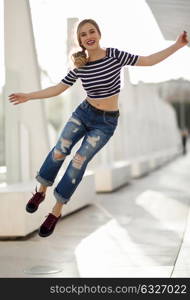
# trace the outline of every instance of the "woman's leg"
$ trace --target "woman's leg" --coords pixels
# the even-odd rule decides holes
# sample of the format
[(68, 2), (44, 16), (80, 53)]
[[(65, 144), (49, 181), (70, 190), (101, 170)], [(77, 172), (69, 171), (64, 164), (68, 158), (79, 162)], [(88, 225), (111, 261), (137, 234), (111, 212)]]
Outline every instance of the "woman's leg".
[[(58, 202), (62, 204), (67, 203), (76, 189), (82, 179), (88, 163), (93, 157), (108, 141), (112, 135), (106, 134), (99, 129), (93, 129), (86, 134), (81, 145), (79, 149), (68, 166), (66, 171), (62, 178), (58, 184), (54, 191), (54, 195)], [(62, 206), (57, 204), (54, 207), (54, 213), (56, 210), (56, 215), (60, 215)]]
[(45, 194), (47, 189), (47, 186), (40, 184), (40, 186), (38, 190), (38, 192), (43, 193)]
[(55, 146), (49, 153), (36, 176), (37, 181), (42, 184), (41, 185), (39, 189), (39, 192), (45, 192), (48, 186), (52, 186), (57, 175), (67, 155), (69, 155), (74, 145), (85, 135), (86, 131), (83, 124), (81, 122), (77, 117), (73, 113), (72, 117), (69, 119), (64, 128)]

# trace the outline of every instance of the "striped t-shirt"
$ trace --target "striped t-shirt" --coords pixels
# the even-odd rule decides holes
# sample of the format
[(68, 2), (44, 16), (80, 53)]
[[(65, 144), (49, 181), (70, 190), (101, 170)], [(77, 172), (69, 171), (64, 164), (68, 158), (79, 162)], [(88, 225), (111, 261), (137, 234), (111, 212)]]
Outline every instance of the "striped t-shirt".
[(72, 86), (78, 78), (80, 78), (83, 86), (89, 98), (106, 98), (114, 95), (120, 93), (120, 72), (122, 67), (128, 65), (135, 65), (138, 59), (138, 55), (131, 54), (127, 52), (118, 50), (117, 48), (106, 48), (106, 55), (105, 57), (95, 61), (87, 62), (83, 67), (75, 68), (69, 71), (69, 73), (60, 81), (67, 85)]

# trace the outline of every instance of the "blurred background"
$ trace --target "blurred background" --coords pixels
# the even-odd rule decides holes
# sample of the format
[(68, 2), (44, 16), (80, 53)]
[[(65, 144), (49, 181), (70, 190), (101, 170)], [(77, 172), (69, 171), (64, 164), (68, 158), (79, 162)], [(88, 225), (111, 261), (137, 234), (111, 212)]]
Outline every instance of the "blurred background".
[[(189, 1), (166, 1), (163, 6), (162, 1), (153, 1), (137, 0), (125, 2), (121, 0), (117, 1), (117, 9), (115, 12), (115, 4), (111, 1), (109, 4), (109, 14), (105, 14), (107, 7), (107, 2), (98, 0), (92, 7), (89, 7), (89, 1), (85, 0), (65, 3), (61, 0), (50, 1), (46, 0), (30, 0), (29, 3), (31, 11), (33, 31), (34, 35), (36, 53), (39, 65), (40, 81), (42, 88), (58, 83), (66, 75), (69, 65), (69, 59), (67, 49), (67, 40), (75, 37), (67, 37), (67, 17), (76, 17), (80, 20), (87, 18), (92, 18), (96, 20), (99, 25), (102, 32), (102, 38), (101, 43), (102, 47), (114, 47), (142, 55), (147, 55), (160, 50), (170, 45), (182, 31), (189, 28), (184, 27), (186, 21), (184, 17), (187, 12), (186, 7)], [(163, 100), (166, 101), (173, 106), (177, 115), (178, 127), (182, 129), (185, 127), (190, 128), (190, 120), (189, 116), (190, 110), (189, 102), (190, 96), (190, 87), (189, 83), (190, 75), (187, 65), (189, 58), (189, 49), (185, 47), (158, 65), (147, 68), (129, 68), (130, 81), (132, 85), (156, 86)], [(0, 114), (0, 165), (5, 166), (5, 124), (4, 102), (2, 98), (2, 90), (5, 83), (4, 32), (4, 16), (3, 12), (4, 6), (3, 0), (0, 0), (0, 40), (1, 44), (0, 69), (0, 85), (1, 89)], [(63, 126), (64, 122), (64, 99), (65, 95), (63, 94), (52, 100), (45, 101), (46, 118), (57, 134)], [(180, 19), (179, 27), (172, 22), (173, 29), (169, 29), (168, 19), (164, 19), (162, 12), (162, 5), (166, 13), (164, 15), (170, 17), (172, 14), (171, 6), (175, 7), (175, 2), (178, 3), (180, 11), (174, 10), (175, 14), (183, 13), (183, 20)], [(23, 45), (25, 41), (23, 36)], [(166, 36), (163, 35), (168, 31)]]
[[(47, 196), (47, 200), (36, 214), (29, 217), (25, 211), (25, 206), (36, 183), (35, 176), (48, 153), (55, 144), (60, 133), (75, 107), (85, 99), (86, 95), (79, 80), (72, 87), (57, 97), (33, 100), (21, 105), (12, 105), (8, 100), (8, 95), (15, 92), (31, 92), (59, 83), (71, 67), (70, 54), (78, 48), (75, 35), (77, 24), (82, 20), (88, 18), (94, 19), (98, 24), (102, 34), (101, 47), (113, 47), (139, 55), (148, 55), (166, 48), (175, 42), (179, 34), (186, 30), (190, 37), (190, 2), (186, 0), (127, 0), (107, 1), (97, 0), (93, 3), (88, 0), (73, 1), (53, 0), (0, 0), (0, 46), (1, 50), (0, 61), (0, 196), (1, 200), (0, 221), (0, 238), (25, 237), (37, 230), (45, 213), (50, 210), (55, 200), (51, 190)], [(190, 127), (190, 75), (189, 66), (190, 56), (189, 45), (184, 47), (159, 64), (149, 67), (124, 67), (121, 75), (122, 87), (119, 99), (120, 116), (118, 126), (112, 139), (89, 164), (83, 180), (63, 214), (66, 215), (90, 204), (96, 204), (90, 208), (88, 217), (79, 212), (77, 217), (70, 217), (64, 224), (68, 223), (69, 234), (63, 239), (69, 244), (74, 224), (83, 224), (86, 238), (88, 235), (89, 223), (98, 228), (111, 216), (98, 206), (99, 193), (112, 193), (104, 206), (120, 216), (121, 224), (131, 225), (132, 230), (125, 229), (134, 243), (142, 243), (143, 235), (149, 232), (150, 228), (154, 229), (150, 239), (155, 242), (153, 247), (158, 247), (155, 233), (159, 225), (167, 231), (162, 243), (166, 244), (172, 236), (182, 238), (182, 228), (186, 219), (188, 210), (184, 208), (187, 202), (187, 198), (180, 203), (180, 190), (176, 201), (166, 198), (165, 192), (171, 194), (178, 186), (182, 189), (189, 180), (186, 173), (179, 167), (169, 172), (171, 176), (176, 172), (185, 178), (181, 185), (178, 180), (178, 175), (169, 177), (163, 172), (159, 176), (163, 194), (149, 191), (151, 183), (147, 183), (141, 202), (132, 196), (139, 198), (138, 189), (130, 193), (128, 189), (112, 194), (121, 187), (158, 169), (162, 169), (170, 162), (174, 162), (183, 154), (187, 154), (184, 144), (184, 138), (188, 142)], [(114, 221), (107, 227), (108, 231), (114, 229), (117, 237), (123, 239), (123, 232)], [(76, 236), (71, 243), (75, 247), (78, 241), (82, 242), (81, 233), (76, 230)], [(4, 260), (4, 270), (14, 271), (2, 254), (1, 264)], [(65, 170), (70, 160), (68, 158), (58, 175), (56, 184)], [(50, 244), (41, 242), (37, 245), (45, 249), (47, 245), (53, 251)], [(72, 150), (71, 157), (78, 148), (78, 143)], [(20, 256), (20, 263), (26, 263), (28, 255), (25, 260)], [(20, 267), (15, 262), (15, 275)], [(182, 226), (178, 231), (176, 218)], [(0, 243), (7, 254), (6, 244)], [(117, 201), (123, 201), (120, 207), (116, 205)], [(145, 229), (139, 234), (138, 226)], [(72, 218), (76, 218), (76, 223), (69, 222)], [(173, 231), (173, 236), (168, 229), (170, 225)], [(120, 253), (115, 256), (125, 259)], [(94, 261), (94, 257), (89, 260), (89, 265)], [(44, 252), (37, 248), (36, 253)], [(85, 224), (86, 217), (91, 219)], [(26, 250), (31, 251), (33, 244)], [(11, 246), (20, 247), (19, 243)], [(167, 250), (171, 252), (171, 244)], [(86, 252), (82, 249), (83, 257)], [(154, 253), (158, 249), (152, 248)], [(129, 205), (126, 210), (124, 205)], [(14, 258), (19, 262), (19, 257)], [(92, 245), (92, 250), (96, 248)]]

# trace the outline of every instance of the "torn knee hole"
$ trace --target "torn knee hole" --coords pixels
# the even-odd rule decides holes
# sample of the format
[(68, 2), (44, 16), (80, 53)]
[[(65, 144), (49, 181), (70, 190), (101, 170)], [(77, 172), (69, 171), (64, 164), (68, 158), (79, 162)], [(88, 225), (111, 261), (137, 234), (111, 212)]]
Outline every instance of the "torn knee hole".
[(69, 121), (74, 123), (78, 125), (81, 125), (81, 122), (79, 120), (72, 117), (71, 117)]
[(94, 149), (96, 146), (98, 141), (100, 141), (100, 136), (88, 136), (87, 141)]
[(61, 150), (65, 153), (66, 153), (68, 148), (71, 146), (72, 142), (71, 141), (64, 138), (61, 138), (60, 140), (61, 146)]
[(60, 151), (56, 149), (55, 149), (53, 153), (53, 156), (55, 160), (63, 160), (64, 159), (66, 155), (64, 154)]
[(76, 169), (80, 169), (81, 168), (83, 164), (86, 159), (86, 157), (85, 156), (81, 156), (81, 155), (77, 153), (73, 158), (72, 163), (73, 167), (78, 168)]

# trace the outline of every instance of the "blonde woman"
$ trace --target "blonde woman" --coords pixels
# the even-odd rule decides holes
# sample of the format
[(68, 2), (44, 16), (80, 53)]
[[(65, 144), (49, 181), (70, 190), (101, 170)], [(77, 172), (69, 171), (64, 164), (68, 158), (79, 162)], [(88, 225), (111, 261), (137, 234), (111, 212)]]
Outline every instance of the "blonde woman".
[(47, 187), (53, 185), (55, 178), (65, 159), (71, 152), (74, 145), (82, 138), (84, 138), (78, 150), (72, 159), (59, 183), (54, 190), (54, 194), (56, 201), (51, 213), (47, 217), (39, 229), (39, 235), (43, 238), (52, 234), (57, 223), (60, 218), (63, 204), (68, 203), (77, 187), (81, 181), (84, 173), (89, 162), (95, 155), (109, 140), (112, 137), (117, 126), (119, 114), (118, 103), (118, 98), (120, 91), (120, 74), (121, 68), (128, 65), (133, 66), (151, 66), (162, 61), (189, 42), (185, 31), (177, 38), (176, 42), (169, 47), (157, 53), (147, 56), (141, 56), (122, 51), (116, 48), (104, 48), (100, 47), (101, 32), (97, 23), (91, 19), (85, 19), (79, 23), (77, 30), (77, 38), (81, 51), (73, 54), (72, 57), (74, 62), (75, 68), (70, 70), (68, 74), (57, 85), (38, 91), (30, 93), (14, 93), (9, 96), (9, 100), (15, 105), (31, 100), (53, 97), (63, 92), (73, 85), (78, 78), (82, 81), (83, 86), (87, 94), (86, 98), (75, 110), (64, 127), (56, 144), (47, 156), (36, 176), (36, 180), (40, 183), (40, 187), (26, 205), (27, 212), (32, 213), (36, 211), (39, 205), (45, 198)]

